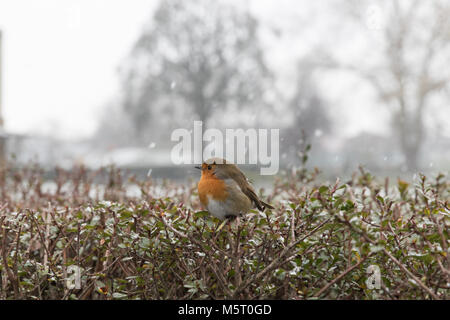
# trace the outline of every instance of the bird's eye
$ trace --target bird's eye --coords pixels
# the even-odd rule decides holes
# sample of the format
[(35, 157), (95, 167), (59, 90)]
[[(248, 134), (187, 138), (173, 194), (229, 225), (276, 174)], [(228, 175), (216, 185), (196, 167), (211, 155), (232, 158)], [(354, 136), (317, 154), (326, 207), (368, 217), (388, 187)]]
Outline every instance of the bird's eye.
[(212, 169), (211, 165), (208, 165), (208, 170), (211, 170)]

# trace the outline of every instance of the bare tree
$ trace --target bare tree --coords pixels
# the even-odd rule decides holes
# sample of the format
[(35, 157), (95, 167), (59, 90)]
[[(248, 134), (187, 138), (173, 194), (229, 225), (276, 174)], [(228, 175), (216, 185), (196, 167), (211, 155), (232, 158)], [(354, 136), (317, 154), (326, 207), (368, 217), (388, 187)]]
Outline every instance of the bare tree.
[(258, 21), (248, 13), (231, 6), (222, 5), (215, 1), (193, 0), (189, 1), (170, 0), (162, 1), (154, 16), (152, 23), (146, 28), (136, 44), (128, 60), (122, 69), (124, 88), (126, 93), (124, 107), (127, 113), (131, 115), (136, 127), (136, 135), (142, 135), (154, 117), (160, 117), (163, 112), (174, 120), (191, 116), (206, 123), (211, 116), (214, 109), (218, 107), (222, 110), (232, 107), (237, 109), (260, 105), (265, 92), (264, 81), (270, 78), (270, 74), (264, 63), (258, 36)]
[(287, 100), (288, 110), (290, 112), (292, 121), (289, 127), (282, 131), (283, 146), (288, 157), (300, 161), (298, 156), (299, 152), (306, 139), (311, 142), (315, 149), (320, 148), (320, 142), (316, 141), (312, 141), (315, 136), (319, 138), (323, 134), (328, 134), (332, 132), (332, 122), (329, 115), (326, 104), (319, 92), (313, 74), (318, 66), (313, 59), (306, 58), (298, 63), (294, 94)]
[[(449, 69), (446, 65), (450, 59), (450, 2), (438, 0), (426, 1), (397, 1), (399, 0), (376, 1), (376, 6), (380, 10), (382, 21), (377, 27), (381, 29), (372, 33), (379, 36), (373, 43), (378, 43), (381, 50), (376, 50), (379, 56), (375, 63), (369, 63), (367, 57), (357, 63), (345, 67), (355, 71), (371, 84), (381, 102), (389, 107), (391, 114), (392, 133), (397, 136), (408, 170), (418, 169), (421, 147), (426, 139), (426, 133), (424, 120), (426, 111), (432, 105), (440, 105), (447, 108), (442, 91), (447, 88), (450, 80)], [(347, 12), (360, 24), (368, 25), (368, 1), (352, 1), (350, 8)], [(365, 28), (368, 32), (371, 28)]]
[(295, 127), (299, 130), (304, 130), (307, 135), (309, 136), (313, 135), (315, 131), (319, 130), (323, 133), (330, 133), (332, 124), (326, 109), (325, 104), (316, 87), (315, 81), (313, 74), (315, 67), (307, 58), (305, 61), (299, 63), (297, 70), (297, 80), (294, 94), (288, 103), (294, 115), (293, 120), (293, 127)]

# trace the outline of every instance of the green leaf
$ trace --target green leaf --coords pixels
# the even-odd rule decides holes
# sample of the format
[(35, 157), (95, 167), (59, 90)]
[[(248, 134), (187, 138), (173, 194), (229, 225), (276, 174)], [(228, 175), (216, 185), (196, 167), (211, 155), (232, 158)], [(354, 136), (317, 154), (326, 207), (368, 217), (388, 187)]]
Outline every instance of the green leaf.
[(199, 212), (195, 212), (195, 217), (200, 218), (205, 217), (209, 215), (209, 212), (207, 211), (197, 211)]
[(379, 200), (377, 201), (380, 201), (383, 205), (385, 203), (384, 199), (380, 196), (375, 197)]
[(319, 189), (319, 193), (322, 194), (326, 193), (329, 189), (327, 186), (321, 186)]
[(371, 245), (370, 248), (370, 252), (375, 253), (383, 250), (384, 248), (384, 246), (380, 245)]

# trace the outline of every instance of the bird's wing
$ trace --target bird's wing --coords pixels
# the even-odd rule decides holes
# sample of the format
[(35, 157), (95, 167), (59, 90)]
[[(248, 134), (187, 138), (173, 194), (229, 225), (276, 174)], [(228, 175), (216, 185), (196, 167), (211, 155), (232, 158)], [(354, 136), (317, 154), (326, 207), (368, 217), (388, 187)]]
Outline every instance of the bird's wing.
[(254, 190), (252, 186), (249, 182), (247, 178), (237, 166), (229, 164), (230, 168), (228, 172), (230, 176), (239, 186), (241, 190), (254, 204), (259, 210), (263, 211), (267, 208), (275, 209), (273, 207), (264, 202), (259, 199)]

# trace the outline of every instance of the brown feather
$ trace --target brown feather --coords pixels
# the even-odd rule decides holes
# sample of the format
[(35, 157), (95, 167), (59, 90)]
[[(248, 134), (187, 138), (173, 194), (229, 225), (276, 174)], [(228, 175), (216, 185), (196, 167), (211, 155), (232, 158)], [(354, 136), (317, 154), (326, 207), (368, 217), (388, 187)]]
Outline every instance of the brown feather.
[(259, 210), (263, 211), (267, 208), (274, 209), (272, 206), (260, 200), (256, 194), (254, 189), (248, 181), (248, 180), (244, 174), (236, 165), (232, 164), (218, 164), (216, 169), (215, 174), (219, 179), (226, 179), (230, 178), (234, 180), (239, 186), (241, 190), (253, 203)]

